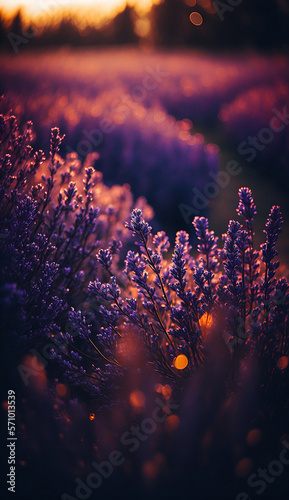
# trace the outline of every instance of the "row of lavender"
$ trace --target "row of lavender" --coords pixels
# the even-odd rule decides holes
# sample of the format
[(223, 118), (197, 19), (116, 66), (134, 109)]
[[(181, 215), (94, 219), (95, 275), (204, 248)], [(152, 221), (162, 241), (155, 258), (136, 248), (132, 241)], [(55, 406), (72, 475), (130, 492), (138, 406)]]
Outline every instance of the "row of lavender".
[(185, 224), (178, 206), (183, 205), (190, 206), (193, 188), (203, 189), (208, 180), (209, 172), (217, 173), (219, 163), (217, 146), (205, 143), (204, 137), (200, 134), (191, 135), (192, 123), (188, 120), (177, 121), (158, 106), (146, 108), (141, 104), (130, 101), (130, 96), (120, 89), (105, 91), (97, 97), (89, 99), (73, 90), (55, 97), (51, 90), (47, 93), (29, 93), (25, 98), (20, 94), (9, 92), (3, 104), (7, 110), (11, 106), (22, 116), (29, 116), (37, 125), (40, 131), (38, 144), (45, 144), (48, 130), (51, 123), (60, 123), (66, 135), (63, 150), (63, 154), (75, 151), (82, 160), (94, 150), (100, 155), (96, 161), (97, 169), (102, 171), (105, 181), (109, 183), (129, 183), (135, 196), (146, 196), (149, 202), (155, 207), (157, 218), (168, 230)]
[[(202, 191), (211, 174), (218, 169), (218, 152), (216, 147), (210, 144), (206, 145), (204, 137), (199, 134), (190, 135), (194, 132), (193, 122), (210, 127), (218, 121), (224, 125), (227, 134), (238, 147), (246, 139), (250, 130), (255, 135), (270, 122), (273, 106), (280, 108), (288, 101), (284, 82), (289, 73), (286, 57), (240, 56), (236, 58), (220, 56), (213, 59), (207, 55), (190, 53), (163, 54), (143, 53), (132, 50), (95, 52), (86, 50), (75, 54), (66, 50), (53, 53), (24, 54), (12, 59), (2, 58), (3, 77), (1, 85), (7, 96), (6, 111), (11, 107), (26, 119), (32, 119), (38, 130), (39, 144), (45, 144), (51, 125), (59, 125), (66, 134), (64, 152), (76, 151), (82, 160), (92, 150), (100, 153), (97, 168), (102, 171), (106, 182), (128, 182), (136, 196), (144, 194), (155, 208), (157, 217), (168, 230), (186, 226), (179, 209), (180, 204), (190, 207), (193, 187)], [(269, 170), (273, 163), (282, 178), (287, 176), (286, 140), (288, 131), (285, 126), (283, 131), (273, 136), (268, 147), (261, 143), (254, 158)], [(21, 94), (16, 86), (21, 79)], [(260, 90), (252, 90), (256, 85), (262, 85)], [(241, 156), (246, 147), (240, 150)], [(268, 91), (271, 97), (267, 100)]]
[(87, 50), (74, 51), (66, 50), (21, 54), (16, 58), (3, 56), (1, 60), (4, 90), (15, 89), (18, 77), (22, 81), (21, 92), (35, 95), (53, 93), (59, 97), (68, 91), (75, 92), (74, 97), (82, 96), (89, 99), (94, 98), (104, 92), (119, 89), (136, 103), (141, 103), (148, 107), (158, 103), (170, 114), (178, 119), (189, 118), (204, 124), (214, 123), (223, 104), (229, 103), (240, 93), (264, 84), (274, 87), (280, 80), (286, 81), (288, 77), (288, 60), (286, 56), (260, 56), (252, 54), (236, 55), (211, 55), (191, 51), (160, 52), (140, 51), (129, 49), (108, 49), (103, 51)]

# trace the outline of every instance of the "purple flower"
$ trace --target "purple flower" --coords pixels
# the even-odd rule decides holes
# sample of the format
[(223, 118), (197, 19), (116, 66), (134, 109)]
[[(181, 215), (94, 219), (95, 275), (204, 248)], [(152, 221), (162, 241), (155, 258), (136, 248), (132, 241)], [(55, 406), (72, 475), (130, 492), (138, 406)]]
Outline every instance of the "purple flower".
[(218, 259), (217, 261), (218, 252), (217, 245), (218, 237), (215, 237), (214, 232), (209, 230), (209, 222), (207, 218), (201, 217), (195, 217), (193, 223), (195, 228), (198, 241), (197, 249), (199, 253), (203, 255), (204, 265), (208, 271), (217, 271), (218, 267)]
[(65, 135), (60, 136), (60, 132), (58, 127), (55, 127), (51, 129), (50, 146), (50, 156), (53, 161), (56, 154), (57, 153), (58, 153), (60, 146), (65, 136)]
[(164, 231), (160, 231), (154, 236), (153, 241), (153, 242), (155, 246), (158, 253), (165, 253), (169, 250), (170, 246), (169, 238), (168, 237)]
[(245, 220), (248, 227), (251, 228), (254, 217), (255, 216), (257, 212), (252, 195), (252, 193), (250, 189), (245, 187), (241, 187), (238, 192), (239, 196), (239, 204), (237, 210), (238, 215), (243, 216)]
[(225, 236), (224, 246), (225, 256), (225, 261), (224, 265), (226, 274), (232, 283), (236, 285), (238, 275), (240, 271), (241, 261), (240, 257), (241, 255), (240, 249), (241, 227), (240, 223), (235, 221), (231, 220), (228, 226), (228, 230)]
[(270, 294), (273, 290), (273, 280), (276, 270), (279, 266), (279, 261), (273, 262), (274, 257), (279, 254), (275, 248), (276, 243), (281, 232), (283, 221), (281, 211), (279, 206), (273, 206), (271, 210), (266, 224), (266, 228), (264, 231), (266, 235), (266, 242), (261, 247), (262, 256), (261, 258), (265, 265), (265, 276), (262, 282), (262, 289), (264, 293), (264, 309), (266, 324), (268, 327), (269, 313), (269, 302)]
[(98, 253), (96, 257), (97, 257), (97, 261), (101, 264), (103, 268), (110, 272), (110, 268), (112, 264), (113, 261), (111, 253), (109, 249), (101, 249)]
[(147, 222), (144, 221), (142, 215), (142, 211), (139, 209), (134, 209), (132, 213), (130, 222), (129, 223), (125, 223), (125, 227), (131, 231), (132, 231), (133, 236), (139, 237), (140, 238), (142, 242), (146, 243), (149, 235), (150, 235), (152, 229)]

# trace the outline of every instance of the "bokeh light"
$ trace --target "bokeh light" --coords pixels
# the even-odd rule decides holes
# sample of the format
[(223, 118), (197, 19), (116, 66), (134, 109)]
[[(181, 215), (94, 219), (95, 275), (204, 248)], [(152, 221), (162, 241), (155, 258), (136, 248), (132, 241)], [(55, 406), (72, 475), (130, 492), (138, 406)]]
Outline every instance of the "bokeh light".
[(186, 368), (188, 364), (188, 359), (186, 355), (182, 354), (180, 355), (179, 355), (175, 358), (174, 363), (175, 368), (179, 370), (182, 370)]
[(180, 421), (179, 417), (176, 415), (171, 415), (166, 419), (165, 424), (165, 429), (169, 432), (173, 432), (179, 427)]
[(57, 383), (56, 390), (57, 394), (62, 397), (66, 395), (67, 393), (67, 389), (65, 385), (61, 383), (59, 383), (58, 385)]
[(242, 458), (237, 464), (235, 468), (235, 474), (236, 476), (241, 478), (245, 478), (249, 475), (253, 468), (253, 461), (249, 458)]
[(289, 361), (287, 356), (283, 356), (280, 358), (279, 359), (277, 363), (277, 367), (282, 371), (284, 370), (288, 367), (288, 363)]
[(138, 411), (142, 410), (145, 406), (145, 402), (146, 402), (145, 396), (142, 391), (138, 390), (135, 390), (131, 392), (129, 399), (129, 401), (132, 407), (137, 411)]
[(203, 21), (203, 18), (201, 14), (197, 12), (192, 12), (190, 15), (190, 20), (193, 25), (198, 26), (202, 25)]
[(262, 433), (260, 429), (252, 429), (247, 435), (246, 439), (246, 443), (250, 446), (255, 446), (260, 443), (260, 442), (262, 438)]

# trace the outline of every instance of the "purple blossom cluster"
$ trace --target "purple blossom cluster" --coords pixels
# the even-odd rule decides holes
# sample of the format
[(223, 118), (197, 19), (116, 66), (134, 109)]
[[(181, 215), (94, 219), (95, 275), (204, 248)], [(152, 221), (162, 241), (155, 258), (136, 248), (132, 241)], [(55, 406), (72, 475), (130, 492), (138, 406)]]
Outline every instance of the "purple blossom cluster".
[[(107, 274), (105, 283), (98, 280), (89, 282), (89, 292), (100, 305), (99, 313), (105, 325), (103, 342), (101, 329), (97, 335), (107, 358), (117, 362), (119, 347), (132, 330), (137, 332), (139, 344), (146, 350), (148, 359), (162, 376), (177, 383), (193, 374), (198, 365), (202, 364), (211, 338), (220, 335), (232, 354), (234, 364), (250, 357), (256, 358), (267, 369), (266, 384), (277, 371), (281, 360), (288, 357), (289, 341), (287, 326), (289, 309), (288, 280), (277, 273), (279, 262), (274, 260), (277, 254), (275, 246), (282, 227), (282, 216), (279, 207), (272, 207), (265, 229), (266, 241), (258, 251), (253, 246), (253, 224), (256, 208), (251, 191), (243, 187), (239, 191), (239, 205), (236, 212), (244, 219), (244, 225), (234, 219), (229, 222), (227, 233), (223, 235), (223, 248), (218, 248), (218, 239), (210, 229), (208, 219), (196, 216), (194, 223), (198, 243), (197, 247), (198, 257), (192, 257), (188, 233), (181, 231), (177, 233), (171, 260), (164, 255), (169, 251), (169, 241), (164, 231), (153, 235), (151, 226), (144, 220), (141, 210), (134, 210), (126, 226), (131, 231), (139, 250), (127, 252), (124, 269), (125, 281), (119, 282), (118, 277)], [(181, 354), (186, 357), (187, 365), (184, 369), (178, 367), (178, 358)], [(111, 343), (108, 350), (107, 333), (111, 334)], [(107, 271), (107, 264), (103, 261), (102, 265)]]
[[(257, 209), (249, 188), (240, 188), (237, 213), (245, 222), (230, 220), (221, 249), (206, 217), (196, 217), (193, 223), (197, 239), (197, 255), (193, 255), (188, 232), (177, 232), (173, 249), (165, 231), (154, 233), (148, 221), (152, 216), (152, 210), (142, 198), (134, 209), (131, 192), (127, 186), (106, 187), (99, 172), (94, 168), (96, 156), (91, 154), (82, 164), (73, 153), (63, 160), (58, 153), (63, 137), (57, 128), (52, 128), (49, 154), (46, 160), (43, 151), (33, 151), (31, 144), (33, 135), (31, 122), (20, 132), (14, 115), (0, 117), (1, 133), (1, 275), (1, 298), (4, 322), (13, 331), (6, 345), (16, 338), (20, 358), (53, 338), (54, 347), (50, 349), (54, 369), (78, 391), (88, 391), (108, 403), (113, 392), (134, 362), (137, 349), (163, 378), (182, 385), (204, 361), (212, 338), (219, 337), (231, 350), (233, 363), (241, 363), (244, 358), (254, 357), (262, 364), (268, 385), (280, 367), (280, 360), (288, 359), (288, 282), (278, 271), (276, 243), (282, 227), (282, 216), (279, 207), (272, 207), (265, 229), (266, 240), (259, 250), (254, 247), (254, 218)], [(6, 318), (14, 309), (16, 318)]]
[[(85, 373), (78, 350), (72, 351), (75, 330), (71, 326), (79, 317), (69, 313), (71, 307), (78, 307), (86, 302), (88, 285), (91, 275), (102, 277), (102, 266), (108, 271), (118, 274), (117, 262), (129, 241), (129, 232), (122, 223), (129, 215), (134, 206), (140, 207), (150, 219), (154, 215), (151, 208), (142, 197), (134, 205), (132, 193), (127, 185), (108, 187), (102, 182), (102, 174), (95, 169), (95, 155), (88, 156), (83, 164), (74, 154), (69, 154), (64, 161), (58, 154), (63, 138), (58, 128), (51, 129), (50, 149), (47, 158), (42, 150), (34, 151), (31, 143), (33, 138), (32, 123), (28, 123), (21, 132), (14, 114), (0, 115), (0, 201), (1, 217), (0, 221), (1, 301), (1, 322), (6, 333), (5, 343), (6, 363), (12, 357), (16, 363), (33, 350), (39, 352), (52, 338), (54, 344), (50, 344), (50, 354), (59, 364), (60, 368), (68, 371), (76, 383), (80, 372), (83, 384), (93, 387), (90, 381), (86, 381)], [(78, 323), (78, 337), (86, 342), (88, 336)]]
[[(19, 468), (25, 478), (23, 490), (27, 491), (35, 480), (33, 498), (39, 498), (49, 481), (48, 498), (73, 498), (78, 484), (87, 489), (87, 479), (99, 464), (100, 475), (110, 467), (109, 458), (119, 450), (130, 466), (112, 470), (113, 482), (102, 476), (101, 498), (118, 498), (124, 483), (139, 489), (141, 479), (146, 498), (151, 493), (152, 475), (162, 490), (177, 497), (180, 484), (187, 484), (194, 472), (191, 489), (201, 490), (216, 463), (220, 498), (229, 479), (231, 496), (244, 487), (235, 481), (238, 464), (244, 462), (244, 453), (255, 459), (257, 451), (248, 449), (251, 428), (271, 429), (277, 444), (281, 434), (287, 432), (289, 339), (288, 330), (289, 286), (279, 267), (276, 246), (283, 222), (280, 207), (273, 206), (265, 227), (265, 243), (257, 249), (254, 243), (254, 219), (257, 211), (250, 188), (240, 188), (237, 213), (241, 220), (230, 220), (221, 246), (206, 217), (196, 217), (193, 222), (197, 242), (196, 253), (191, 245), (189, 232), (178, 230), (173, 246), (164, 230), (153, 232), (153, 210), (142, 197), (135, 203), (128, 185), (107, 187), (97, 169), (98, 155), (90, 154), (82, 164), (75, 153), (68, 154), (65, 160), (58, 154), (63, 137), (58, 128), (51, 129), (49, 154), (32, 148), (33, 128), (30, 122), (21, 130), (14, 115), (0, 116), (0, 317), (3, 343), (2, 370), (17, 393), (17, 424), (21, 434), (18, 443)], [(206, 498), (215, 498), (217, 488), (205, 487)], [(30, 378), (27, 386), (18, 373)]]

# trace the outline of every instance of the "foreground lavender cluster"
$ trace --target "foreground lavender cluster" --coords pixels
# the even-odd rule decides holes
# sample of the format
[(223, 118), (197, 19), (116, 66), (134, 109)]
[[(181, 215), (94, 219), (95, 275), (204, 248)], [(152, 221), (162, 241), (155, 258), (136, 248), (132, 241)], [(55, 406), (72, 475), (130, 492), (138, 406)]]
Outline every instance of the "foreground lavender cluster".
[[(15, 116), (1, 116), (1, 228), (1, 305), (3, 310), (4, 330), (7, 334), (7, 360), (13, 343), (13, 356), (20, 360), (29, 352), (39, 351), (50, 342), (51, 375), (67, 380), (75, 389), (96, 395), (108, 404), (112, 394), (128, 371), (141, 369), (137, 361), (140, 352), (164, 380), (181, 387), (205, 360), (212, 339), (218, 338), (229, 350), (234, 367), (251, 357), (258, 360), (262, 369), (262, 388), (270, 388), (277, 373), (282, 375), (288, 364), (289, 337), (288, 332), (288, 281), (278, 274), (276, 243), (282, 227), (282, 217), (279, 206), (272, 207), (265, 229), (266, 240), (259, 250), (255, 249), (253, 224), (256, 208), (249, 188), (240, 188), (237, 212), (244, 220), (244, 225), (231, 219), (221, 249), (206, 217), (196, 217), (193, 222), (198, 242), (198, 256), (193, 256), (188, 233), (182, 230), (177, 233), (174, 247), (171, 252), (169, 238), (163, 230), (154, 235), (148, 221), (153, 216), (152, 210), (143, 199), (138, 200), (134, 209), (131, 192), (127, 186), (107, 188), (102, 182), (101, 174), (93, 168), (94, 155), (89, 156), (83, 165), (72, 152), (64, 162), (57, 153), (63, 138), (56, 127), (51, 132), (49, 160), (45, 160), (43, 151), (33, 151), (31, 144), (33, 132), (30, 122), (20, 135)], [(138, 248), (133, 250), (133, 240)]]
[[(34, 151), (31, 145), (33, 138), (32, 123), (28, 122), (21, 134), (14, 114), (6, 116), (0, 115), (0, 152), (1, 172), (0, 204), (1, 216), (0, 222), (1, 300), (1, 323), (6, 336), (4, 348), (7, 362), (12, 358), (19, 363), (25, 354), (33, 351), (39, 353), (51, 338), (55, 348), (61, 343), (62, 363), (66, 364), (66, 354), (70, 349), (70, 343), (68, 313), (71, 307), (80, 307), (85, 299), (90, 275), (100, 272), (96, 252), (104, 246), (117, 259), (128, 239), (129, 233), (123, 226), (123, 220), (128, 217), (134, 206), (141, 207), (150, 219), (154, 214), (142, 197), (134, 205), (131, 191), (128, 185), (109, 188), (102, 183), (102, 174), (93, 168), (95, 155), (90, 155), (82, 165), (75, 154), (68, 155), (65, 161), (57, 154), (63, 138), (56, 127), (51, 130), (50, 151), (46, 161), (43, 150)], [(73, 369), (77, 370), (78, 354), (74, 354)], [(54, 354), (50, 344), (50, 358)], [(73, 364), (67, 362), (71, 370)]]
[[(214, 232), (209, 230), (209, 221), (204, 217), (195, 217), (194, 225), (198, 241), (198, 258), (191, 257), (189, 235), (184, 230), (177, 233), (171, 261), (163, 257), (169, 250), (170, 244), (165, 232), (160, 232), (153, 236), (152, 229), (144, 219), (140, 210), (134, 210), (126, 226), (132, 233), (139, 247), (138, 252), (129, 251), (126, 256), (124, 272), (126, 283), (125, 288), (109, 270), (114, 258), (107, 252), (105, 262), (100, 262), (112, 278), (102, 283), (97, 280), (89, 284), (89, 292), (95, 296), (100, 305), (98, 314), (102, 319), (103, 327), (98, 333), (98, 339), (107, 355), (117, 363), (118, 347), (132, 330), (137, 332), (139, 343), (143, 343), (154, 366), (165, 377), (177, 380), (191, 375), (206, 356), (206, 345), (210, 335), (222, 335), (237, 363), (247, 356), (256, 356), (264, 369), (266, 383), (282, 364), (282, 359), (288, 355), (289, 342), (288, 331), (288, 281), (284, 278), (275, 276), (279, 263), (273, 260), (277, 254), (275, 247), (282, 225), (282, 217), (279, 206), (272, 207), (265, 229), (266, 240), (258, 252), (253, 245), (253, 219), (257, 211), (249, 188), (240, 188), (238, 214), (246, 221), (244, 226), (237, 221), (230, 220), (227, 233), (223, 237), (223, 248), (219, 250)], [(186, 366), (178, 366), (179, 359), (185, 360)]]

